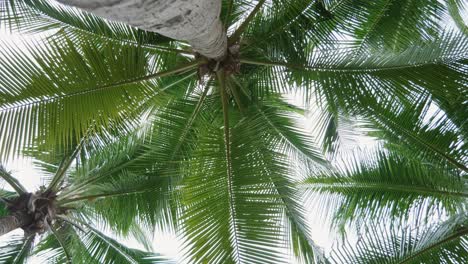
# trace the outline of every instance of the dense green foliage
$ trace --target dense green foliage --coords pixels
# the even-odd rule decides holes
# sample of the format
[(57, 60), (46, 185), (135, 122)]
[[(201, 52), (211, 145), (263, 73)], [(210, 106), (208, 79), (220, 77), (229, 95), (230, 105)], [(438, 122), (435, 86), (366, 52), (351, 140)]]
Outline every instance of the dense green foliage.
[[(29, 253), (47, 256), (52, 263), (152, 263), (163, 260), (153, 254), (127, 248), (102, 232), (110, 229), (113, 234), (134, 237), (145, 245), (154, 228), (178, 234), (182, 242), (184, 259), (189, 263), (283, 263), (295, 259), (307, 263), (468, 263), (468, 122), (468, 32), (465, 17), (468, 6), (464, 0), (428, 1), (396, 0), (354, 1), (346, 0), (282, 0), (274, 1), (224, 0), (221, 17), (229, 35), (229, 44), (240, 44), (239, 73), (223, 68), (202, 76), (196, 70), (207, 63), (184, 43), (106, 20), (44, 0), (0, 0), (0, 27), (26, 37), (20, 44), (7, 41), (0, 42), (0, 159), (6, 162), (23, 155), (35, 157), (49, 189), (57, 190), (59, 203), (70, 208), (34, 246), (32, 237), (13, 237), (9, 245), (0, 249), (0, 263), (21, 263)], [(337, 237), (332, 249), (319, 248), (311, 231), (311, 218), (332, 224), (328, 226)], [(357, 146), (351, 151), (345, 151), (346, 144), (364, 135), (375, 140), (372, 150)], [(300, 96), (305, 110), (285, 98), (293, 94)], [(15, 186), (14, 178), (0, 166), (0, 176)], [(0, 189), (2, 198), (14, 195), (5, 189)], [(304, 128), (304, 122), (313, 123), (313, 132)], [(307, 110), (315, 112), (303, 122)]]

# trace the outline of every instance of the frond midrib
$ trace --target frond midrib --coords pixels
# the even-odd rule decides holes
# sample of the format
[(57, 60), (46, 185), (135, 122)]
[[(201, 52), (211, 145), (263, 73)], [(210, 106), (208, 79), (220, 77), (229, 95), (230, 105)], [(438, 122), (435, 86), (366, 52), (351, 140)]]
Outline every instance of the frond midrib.
[[(17, 254), (14, 260), (13, 259), (13, 264), (21, 264), (17, 261), (20, 261), (19, 257), (21, 257), (30, 246), (33, 242), (35, 237), (35, 235), (29, 235), (24, 242), (21, 248)], [(26, 237), (26, 234), (25, 235)], [(24, 262), (24, 259), (23, 260)]]
[(387, 0), (387, 2), (380, 13), (379, 12), (378, 16), (373, 22), (370, 28), (366, 33), (365, 35), (361, 40), (359, 46), (356, 51), (355, 54), (356, 57), (361, 51), (364, 45), (368, 39), (371, 32), (372, 32), (376, 29), (375, 28), (382, 18), (387, 10), (387, 7), (395, 0)]
[(299, 147), (295, 144), (287, 137), (282, 133), (280, 129), (275, 126), (275, 125), (268, 117), (261, 108), (257, 106), (258, 107), (256, 107), (258, 111), (267, 122), (272, 129), (284, 140), (286, 141), (289, 146), (290, 146), (295, 150), (303, 155), (309, 160), (315, 162), (316, 162), (310, 155), (310, 154), (306, 152), (307, 151)]
[(140, 194), (148, 193), (156, 189), (158, 189), (151, 186), (145, 186), (142, 188), (135, 188), (126, 190), (122, 190), (107, 192), (100, 192), (100, 193), (81, 196), (77, 196), (77, 197), (60, 200), (59, 199), (59, 204), (65, 205), (68, 204), (84, 200), (91, 200), (101, 198), (109, 198), (122, 196)]
[(468, 235), (468, 227), (466, 227), (461, 229), (449, 236), (423, 249), (416, 252), (415, 254), (408, 256), (402, 260), (398, 262), (398, 264), (402, 264), (409, 263), (409, 262), (417, 257), (422, 255), (430, 251), (435, 248), (442, 246), (442, 245), (451, 241), (462, 237), (466, 235)]
[[(258, 41), (263, 42), (265, 42), (266, 41), (275, 35), (281, 32), (282, 32), (288, 28), (292, 25), (293, 25), (297, 18), (306, 12), (313, 4), (313, 1), (309, 1), (311, 2), (308, 6), (307, 8), (306, 8), (298, 15), (288, 23), (282, 27), (277, 28), (277, 29), (268, 36), (265, 38)], [(332, 12), (337, 8), (341, 6), (341, 5), (350, 0), (341, 0), (341, 1), (330, 7), (329, 11)], [(249, 47), (250, 47), (250, 45), (246, 46)]]
[(8, 172), (4, 170), (4, 169), (0, 164), (0, 178), (1, 178), (7, 182), (16, 192), (20, 195), (27, 192), (26, 188), (15, 178), (9, 173)]
[(159, 78), (182, 72), (187, 71), (196, 67), (201, 61), (196, 60), (171, 70), (159, 72), (135, 78), (125, 80), (114, 83), (101, 85), (94, 88), (68, 93), (61, 95), (57, 95), (46, 98), (36, 100), (32, 102), (29, 100), (7, 104), (0, 107), (0, 113), (22, 108), (38, 104), (42, 104), (56, 101), (77, 96), (98, 92), (109, 89), (120, 87), (125, 85), (136, 84), (141, 82), (150, 80), (155, 78)]
[[(179, 136), (178, 142), (176, 146), (173, 150), (170, 157), (170, 160), (173, 160), (176, 154), (177, 154), (186, 138), (188, 133), (192, 127), (196, 119), (202, 108), (203, 104), (204, 103), (209, 90), (209, 85), (207, 84), (203, 91), (203, 92), (199, 100), (196, 105), (194, 110), (190, 116), (188, 121), (184, 127), (180, 137)], [(207, 83), (209, 82), (208, 80)]]
[(65, 246), (64, 241), (62, 241), (62, 240), (57, 233), (56, 229), (52, 226), (51, 225), (50, 229), (52, 233), (56, 239), (59, 243), (60, 246), (63, 250), (68, 264), (72, 264), (72, 260), (71, 259), (70, 254)]
[(463, 164), (459, 162), (454, 158), (440, 150), (435, 146), (432, 144), (421, 139), (417, 136), (416, 136), (410, 131), (409, 131), (404, 127), (393, 121), (377, 111), (372, 111), (374, 114), (379, 116), (396, 127), (399, 131), (400, 132), (404, 134), (408, 137), (413, 139), (414, 140), (418, 143), (429, 149), (441, 157), (445, 159), (450, 163), (460, 169), (466, 172), (468, 172), (468, 168)]
[(131, 256), (114, 245), (113, 241), (108, 241), (107, 238), (102, 236), (99, 231), (93, 228), (90, 224), (86, 223), (81, 220), (74, 217), (70, 219), (69, 219), (65, 217), (59, 217), (61, 218), (67, 222), (71, 224), (82, 231), (83, 232), (85, 232), (79, 224), (73, 223), (73, 221), (75, 221), (86, 227), (88, 230), (88, 232), (91, 232), (98, 237), (104, 241), (107, 245), (115, 250), (131, 263), (135, 264), (139, 263)]
[(232, 165), (231, 148), (230, 129), (229, 124), (229, 104), (226, 89), (225, 74), (223, 70), (217, 72), (217, 74), (219, 85), (219, 91), (220, 91), (223, 110), (224, 132), (224, 144), (226, 159), (226, 169), (227, 191), (230, 215), (232, 223), (232, 228), (234, 240), (235, 253), (237, 257), (237, 261), (241, 260), (240, 255), (240, 251), (237, 231), (236, 213), (234, 192), (233, 179)]
[(284, 67), (296, 70), (308, 71), (325, 72), (348, 73), (366, 73), (381, 72), (398, 70), (416, 68), (433, 65), (446, 65), (457, 62), (464, 59), (464, 57), (455, 57), (445, 56), (419, 63), (398, 65), (394, 66), (370, 67), (357, 67), (353, 69), (347, 67), (352, 67), (352, 65), (338, 65), (334, 68), (330, 67), (319, 67), (308, 65), (291, 64), (289, 63), (274, 61), (269, 61), (257, 60), (246, 58), (241, 58), (240, 60), (242, 63), (265, 66), (275, 66)]
[(429, 188), (425, 186), (409, 185), (389, 183), (388, 182), (382, 183), (359, 182), (357, 181), (348, 181), (346, 182), (329, 183), (317, 182), (308, 182), (303, 184), (303, 188), (310, 186), (317, 189), (324, 188), (331, 190), (335, 188), (337, 189), (341, 188), (346, 189), (369, 189), (379, 191), (393, 191), (409, 193), (418, 193), (422, 195), (440, 195), (444, 196), (447, 195), (468, 198), (468, 193), (466, 192), (453, 191)]

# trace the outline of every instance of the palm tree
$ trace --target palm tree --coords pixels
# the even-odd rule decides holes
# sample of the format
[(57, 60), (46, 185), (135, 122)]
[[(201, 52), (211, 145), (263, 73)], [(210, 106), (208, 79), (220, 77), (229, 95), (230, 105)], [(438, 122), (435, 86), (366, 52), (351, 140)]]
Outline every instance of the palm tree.
[(79, 7), (87, 11), (104, 18), (125, 23), (148, 31), (157, 32), (163, 35), (174, 39), (187, 41), (192, 46), (193, 50), (198, 52), (207, 58), (216, 59), (220, 59), (224, 58), (227, 52), (227, 38), (220, 19), (219, 18), (222, 2), (218, 0), (164, 1), (143, 1), (139, 3), (135, 1), (93, 1), (71, 0), (58, 0), (62, 3)]
[[(191, 1), (183, 9), (174, 8), (166, 14), (160, 10), (162, 6), (178, 7), (183, 1), (159, 1), (161, 7), (145, 0), (138, 6), (132, 1), (107, 1), (101, 5), (80, 1), (59, 1), (86, 9), (91, 13), (45, 1), (2, 1), (2, 21), (11, 31), (40, 35), (42, 39), (26, 41), (21, 48), (2, 43), (0, 87), (0, 149), (3, 160), (17, 156), (23, 149), (33, 149), (33, 155), (40, 161), (78, 147), (76, 172), (71, 173), (64, 188), (53, 192), (61, 202), (96, 216), (118, 234), (126, 234), (137, 224), (175, 231), (181, 236), (185, 258), (191, 263), (268, 263), (289, 262), (291, 255), (307, 263), (463, 263), (468, 261), (467, 172), (468, 40), (464, 14), (466, 6), (461, 0), (398, 1), (388, 0), (364, 1), (335, 0), (221, 1)], [(316, 245), (311, 234), (308, 215), (312, 209), (315, 217), (332, 220), (332, 227), (348, 239), (338, 241), (332, 251), (324, 251)], [(350, 137), (351, 129), (378, 139), (378, 150), (343, 153), (344, 138)], [(295, 120), (305, 111), (284, 99), (287, 93), (300, 94), (305, 105), (316, 110), (312, 135)], [(196, 19), (201, 13), (211, 18), (198, 29)], [(49, 246), (60, 253), (65, 251), (57, 243)], [(350, 233), (355, 232), (359, 242), (351, 243)], [(44, 191), (35, 196), (50, 195)], [(142, 14), (134, 19), (130, 14)]]
[[(0, 190), (2, 197), (0, 224), (0, 232), (2, 236), (17, 229), (22, 229), (24, 234), (15, 234), (8, 237), (8, 244), (3, 244), (0, 256), (0, 263), (25, 263), (29, 256), (33, 254), (54, 263), (160, 263), (164, 260), (158, 255), (126, 247), (107, 235), (101, 230), (109, 227), (100, 217), (99, 210), (95, 210), (95, 205), (90, 197), (74, 196), (73, 201), (63, 198), (77, 190), (65, 185), (71, 185), (80, 178), (78, 173), (72, 176), (68, 177), (67, 171), (75, 158), (81, 151), (82, 144), (76, 150), (61, 161), (56, 171), (52, 176), (43, 178), (47, 185), (34, 192), (28, 192), (24, 186), (10, 173), (2, 166), (0, 166), (0, 178), (8, 183), (14, 192), (8, 191), (5, 187)], [(151, 244), (141, 229), (142, 225), (136, 222), (130, 223), (124, 222), (130, 227), (126, 233), (131, 234), (141, 242), (150, 250)], [(86, 188), (95, 189), (97, 197), (107, 197), (120, 190), (109, 186), (97, 190), (99, 184), (87, 184)], [(116, 220), (125, 219), (125, 211), (120, 211), (120, 216)], [(49, 164), (43, 168), (50, 171), (55, 167)]]

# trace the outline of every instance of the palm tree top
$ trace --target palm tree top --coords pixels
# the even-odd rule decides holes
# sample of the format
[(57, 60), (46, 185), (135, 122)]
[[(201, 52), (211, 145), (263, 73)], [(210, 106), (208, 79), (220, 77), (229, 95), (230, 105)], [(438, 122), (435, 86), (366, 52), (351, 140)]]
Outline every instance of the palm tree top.
[[(7, 161), (25, 154), (56, 166), (49, 185), (30, 195), (7, 171), (0, 175), (16, 192), (15, 198), (6, 198), (11, 214), (40, 215), (38, 219), (18, 226), (54, 236), (44, 241), (44, 248), (54, 248), (58, 260), (85, 261), (73, 258), (80, 252), (97, 262), (105, 262), (116, 256), (122, 257), (121, 261), (153, 258), (147, 253), (124, 248), (88, 223), (89, 219), (107, 224), (119, 235), (137, 234), (136, 229), (156, 227), (176, 232), (183, 241), (184, 258), (191, 263), (274, 263), (290, 261), (291, 256), (307, 263), (338, 262), (346, 260), (389, 263), (411, 263), (436, 257), (444, 261), (466, 259), (466, 219), (462, 214), (466, 210), (468, 161), (467, 136), (468, 37), (463, 15), (467, 6), (460, 0), (398, 1), (299, 0), (259, 1), (206, 0), (194, 1), (95, 1), (60, 0), (64, 5), (44, 0), (0, 1), (0, 23), (11, 31), (40, 36), (18, 47), (6, 42), (0, 44), (0, 159)], [(349, 247), (341, 245), (325, 252), (316, 244), (310, 230), (310, 215), (330, 220), (332, 228), (344, 234), (350, 230), (358, 231), (365, 241)], [(354, 132), (372, 136), (379, 143), (375, 152), (357, 151), (345, 157), (342, 146)], [(299, 124), (296, 119), (308, 111), (287, 102), (284, 94), (299, 93), (303, 104), (315, 112), (312, 133)], [(14, 205), (26, 201), (49, 201), (40, 209)], [(424, 223), (417, 232), (405, 232), (415, 227), (412, 217)], [(374, 248), (377, 253), (371, 256), (360, 253), (365, 247)], [(441, 212), (442, 217), (431, 226), (433, 212)], [(378, 222), (395, 224), (390, 232)], [(100, 250), (103, 244), (116, 251), (107, 253)], [(37, 228), (40, 223), (47, 223), (51, 229)], [(27, 238), (20, 243), (32, 243)]]

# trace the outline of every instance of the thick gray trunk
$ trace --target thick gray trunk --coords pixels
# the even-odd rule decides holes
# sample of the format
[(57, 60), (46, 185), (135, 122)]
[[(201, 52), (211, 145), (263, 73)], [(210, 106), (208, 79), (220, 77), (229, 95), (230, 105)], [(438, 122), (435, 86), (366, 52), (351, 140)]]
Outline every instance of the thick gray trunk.
[(28, 224), (28, 222), (32, 222), (30, 218), (26, 216), (24, 217), (19, 216), (21, 215), (14, 214), (3, 217), (0, 218), (0, 236), (1, 236), (21, 227)]
[(225, 56), (227, 49), (227, 38), (219, 17), (221, 8), (222, 0), (56, 0), (62, 3), (81, 8), (98, 16), (114, 21), (122, 22), (143, 29), (159, 33), (174, 39), (186, 41), (192, 46), (194, 50), (209, 58), (215, 59), (219, 59)]

